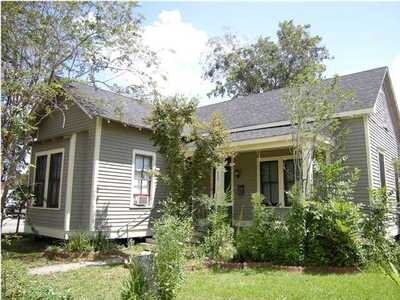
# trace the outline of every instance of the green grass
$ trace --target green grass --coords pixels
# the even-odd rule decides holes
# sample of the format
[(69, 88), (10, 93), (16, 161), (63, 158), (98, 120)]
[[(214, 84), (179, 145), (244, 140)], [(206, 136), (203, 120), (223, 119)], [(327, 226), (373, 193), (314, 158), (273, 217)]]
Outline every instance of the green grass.
[[(188, 273), (185, 283), (179, 294), (178, 299), (214, 300), (221, 299), (383, 299), (400, 299), (399, 289), (384, 275), (376, 273), (366, 273), (339, 275), (323, 275), (290, 273), (283, 271), (260, 270), (228, 271), (203, 270)], [(75, 299), (118, 299), (120, 295), (120, 289), (128, 274), (128, 270), (121, 266), (113, 267), (97, 267), (82, 269), (70, 272), (38, 277), (43, 282), (58, 289), (69, 289)]]
[[(264, 269), (235, 271), (202, 270), (188, 273), (184, 285), (179, 293), (178, 299), (214, 300), (221, 299), (377, 299), (381, 300), (400, 299), (400, 291), (388, 277), (378, 272), (369, 272), (341, 275), (332, 274), (328, 275), (290, 273), (283, 271), (273, 271)], [(33, 276), (33, 280), (60, 290), (69, 289), (75, 299), (119, 299), (121, 287), (128, 276), (128, 270), (122, 266), (108, 266), (106, 267), (91, 267), (63, 273), (58, 273), (46, 276)], [(36, 266), (57, 263), (44, 257), (43, 252), (50, 242), (42, 239), (38, 241), (31, 236), (25, 236), (18, 239), (14, 239), (10, 245), (2, 242), (3, 252), (3, 259), (21, 261), (29, 268)], [(135, 254), (143, 250), (140, 246), (135, 246), (125, 250), (131, 254)]]
[(38, 239), (31, 235), (10, 235), (7, 239), (2, 235), (1, 247), (2, 245), (2, 258), (12, 260), (21, 261), (29, 268), (33, 267), (37, 267), (56, 263), (58, 261), (50, 260), (44, 256), (44, 250), (51, 244), (55, 242), (47, 239)]

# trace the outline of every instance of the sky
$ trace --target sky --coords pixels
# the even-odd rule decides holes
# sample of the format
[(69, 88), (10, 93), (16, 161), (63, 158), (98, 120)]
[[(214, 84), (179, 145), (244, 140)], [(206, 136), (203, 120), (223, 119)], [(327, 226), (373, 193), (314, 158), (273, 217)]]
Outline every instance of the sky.
[(137, 11), (144, 16), (144, 41), (149, 47), (157, 52), (161, 62), (160, 71), (167, 77), (167, 81), (159, 79), (160, 90), (166, 95), (181, 94), (199, 99), (201, 105), (211, 104), (225, 99), (207, 97), (207, 93), (212, 89), (212, 84), (201, 79), (202, 69), (200, 62), (207, 48), (206, 45), (209, 38), (219, 36), (228, 31), (236, 33), (244, 41), (251, 42), (260, 36), (270, 36), (275, 39), (279, 21), (294, 19), (295, 24), (311, 24), (310, 34), (321, 36), (323, 45), (327, 47), (334, 59), (326, 62), (327, 66), (326, 76), (331, 76), (335, 74), (342, 75), (388, 65), (398, 101), (400, 101), (400, 2), (372, 3), (345, 3), (341, 2), (331, 3), (316, 3), (238, 2), (141, 2)]

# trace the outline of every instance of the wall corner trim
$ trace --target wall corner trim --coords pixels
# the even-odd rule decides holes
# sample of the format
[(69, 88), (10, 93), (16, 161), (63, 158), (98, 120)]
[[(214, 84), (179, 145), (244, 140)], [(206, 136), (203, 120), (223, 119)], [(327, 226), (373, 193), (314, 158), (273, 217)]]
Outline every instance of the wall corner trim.
[(65, 209), (64, 228), (65, 232), (68, 232), (70, 229), (70, 219), (71, 215), (72, 197), (73, 186), (74, 172), (75, 158), (76, 146), (76, 142), (77, 134), (73, 133), (70, 139), (68, 154), (67, 184), (66, 191)]
[(364, 129), (365, 142), (366, 148), (367, 164), (368, 182), (368, 186), (370, 189), (373, 188), (372, 174), (371, 159), (370, 139), (369, 134), (369, 121), (368, 123), (369, 117), (370, 116), (366, 115), (363, 117)]
[(94, 148), (93, 157), (92, 180), (92, 184), (90, 204), (90, 216), (89, 231), (95, 231), (96, 206), (97, 196), (98, 171), (99, 167), (100, 149), (101, 144), (102, 124), (102, 118), (97, 116), (96, 120), (95, 133)]

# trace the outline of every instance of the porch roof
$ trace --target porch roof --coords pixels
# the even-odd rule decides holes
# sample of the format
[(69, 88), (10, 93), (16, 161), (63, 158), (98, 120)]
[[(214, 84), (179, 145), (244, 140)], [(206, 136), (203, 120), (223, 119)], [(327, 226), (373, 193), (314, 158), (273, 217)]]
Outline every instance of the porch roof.
[(266, 128), (264, 128), (248, 130), (233, 132), (230, 133), (230, 139), (233, 143), (234, 142), (264, 138), (274, 137), (281, 136), (285, 136), (294, 133), (294, 128), (289, 125), (285, 126), (281, 126)]

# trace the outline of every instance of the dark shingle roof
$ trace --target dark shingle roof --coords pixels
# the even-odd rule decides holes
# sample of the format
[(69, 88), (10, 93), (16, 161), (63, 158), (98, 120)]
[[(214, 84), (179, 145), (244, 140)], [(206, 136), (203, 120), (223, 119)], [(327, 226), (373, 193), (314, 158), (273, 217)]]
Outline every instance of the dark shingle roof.
[(151, 112), (151, 104), (143, 102), (108, 91), (96, 88), (85, 84), (75, 82), (68, 85), (69, 92), (73, 95), (76, 103), (91, 117), (99, 116), (107, 119), (121, 122), (130, 125), (143, 128), (149, 128), (149, 127), (144, 120)]
[[(263, 124), (288, 120), (287, 112), (281, 101), (282, 89), (252, 95), (201, 107), (197, 110), (200, 120), (207, 121), (214, 112), (219, 113), (223, 120), (226, 128), (230, 129)], [(151, 111), (151, 104), (138, 101), (106, 90), (98, 89), (82, 83), (70, 83), (69, 89), (78, 105), (91, 117), (99, 116), (103, 118), (120, 122), (137, 127), (150, 128), (144, 121)], [(385, 75), (388, 67), (382, 67), (374, 69), (342, 76), (338, 79), (342, 87), (355, 93), (356, 101), (341, 108), (340, 112), (351, 111), (370, 108), (374, 106)], [(290, 126), (277, 127), (243, 131), (231, 133), (231, 140), (236, 141), (289, 134), (291, 131)]]
[[(281, 96), (284, 89), (278, 89), (259, 94), (255, 94), (201, 107), (198, 110), (198, 115), (201, 120), (207, 121), (212, 113), (216, 112), (222, 117), (225, 127), (229, 129), (283, 121), (287, 121), (288, 117), (286, 109), (281, 101)], [(353, 91), (355, 94), (356, 101), (343, 106), (338, 112), (343, 112), (371, 108), (374, 106), (385, 75), (388, 67), (383, 67), (374, 69), (338, 77), (342, 89)]]

